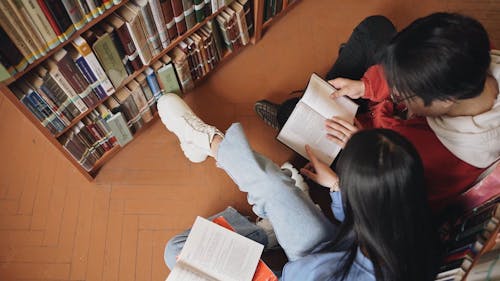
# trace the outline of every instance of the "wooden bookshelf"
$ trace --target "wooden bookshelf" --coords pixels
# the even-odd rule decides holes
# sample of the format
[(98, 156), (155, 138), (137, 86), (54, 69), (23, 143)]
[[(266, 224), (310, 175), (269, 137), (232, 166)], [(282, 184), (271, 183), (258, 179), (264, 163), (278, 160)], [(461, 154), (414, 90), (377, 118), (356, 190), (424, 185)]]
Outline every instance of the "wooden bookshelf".
[[(102, 166), (122, 150), (123, 147), (116, 145), (110, 150), (104, 153), (94, 165), (90, 171), (86, 171), (73, 157), (57, 139), (70, 130), (91, 112), (111, 97), (109, 96), (98, 101), (98, 103), (76, 117), (62, 131), (55, 134), (51, 133), (21, 101), (19, 101), (9, 88), (10, 85), (22, 78), (57, 52), (69, 44), (79, 36), (103, 20), (125, 4), (131, 0), (123, 0), (118, 4), (113, 6), (108, 9), (102, 14), (88, 22), (84, 27), (77, 31), (67, 40), (61, 43), (42, 57), (29, 64), (25, 70), (17, 73), (5, 81), (0, 82), (0, 92), (4, 94), (21, 112), (77, 169), (83, 175), (89, 180), (93, 180), (97, 175)], [(221, 59), (215, 68), (202, 77), (194, 81), (196, 87), (202, 84), (213, 75), (222, 66), (229, 60), (243, 51), (250, 45), (256, 44), (261, 39), (264, 29), (268, 27), (287, 12), (289, 0), (283, 0), (283, 7), (281, 12), (263, 25), (263, 10), (265, 0), (253, 0), (253, 12), (254, 32), (250, 39), (250, 44), (235, 51), (224, 51)], [(148, 65), (145, 65), (131, 74), (117, 87), (115, 87), (116, 91), (120, 90), (142, 73), (150, 66), (172, 50), (177, 45), (195, 32), (211, 20), (215, 19), (225, 8), (221, 8), (205, 18), (202, 22), (198, 23), (186, 32), (172, 41), (167, 48), (163, 49), (160, 53), (153, 57)], [(159, 119), (157, 112), (151, 121), (147, 123), (138, 131), (134, 134), (134, 138), (141, 134), (150, 127), (152, 123)]]

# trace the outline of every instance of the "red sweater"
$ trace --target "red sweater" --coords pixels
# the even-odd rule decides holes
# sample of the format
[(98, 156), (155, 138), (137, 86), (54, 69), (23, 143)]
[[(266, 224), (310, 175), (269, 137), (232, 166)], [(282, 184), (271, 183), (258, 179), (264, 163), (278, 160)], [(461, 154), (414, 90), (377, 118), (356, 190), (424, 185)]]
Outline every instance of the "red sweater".
[(389, 89), (383, 73), (382, 69), (378, 64), (369, 68), (362, 79), (365, 86), (365, 93), (364, 98), (368, 99), (376, 103), (372, 108), (372, 117), (366, 125), (378, 128), (384, 128), (391, 129), (399, 133), (405, 137), (413, 144), (420, 155), (423, 162), (426, 183), (428, 196), (431, 207), (435, 210), (439, 210), (446, 205), (447, 201), (451, 200), (471, 186), (478, 177), (485, 170), (473, 166), (461, 160), (451, 153), (440, 141), (428, 125), (425, 117), (418, 117), (405, 120), (394, 117), (394, 106), (390, 99)]

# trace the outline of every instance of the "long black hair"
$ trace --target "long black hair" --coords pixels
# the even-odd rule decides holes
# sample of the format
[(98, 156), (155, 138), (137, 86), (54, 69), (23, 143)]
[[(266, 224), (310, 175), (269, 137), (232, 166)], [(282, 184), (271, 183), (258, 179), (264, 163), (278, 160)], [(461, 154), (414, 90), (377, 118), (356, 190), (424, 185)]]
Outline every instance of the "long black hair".
[(432, 221), (427, 199), (421, 159), (412, 144), (396, 132), (385, 129), (372, 129), (358, 132), (351, 137), (341, 155), (337, 166), (344, 207), (345, 217), (334, 245), (340, 245), (344, 237), (354, 237), (354, 241), (344, 257), (336, 275), (342, 279), (347, 276), (356, 256), (359, 247), (373, 263), (377, 280), (413, 280), (417, 281), (434, 280), (436, 271), (438, 243), (437, 231)]
[(435, 13), (416, 20), (396, 35), (390, 42), (382, 55), (381, 64), (384, 70), (389, 87), (399, 95), (405, 98), (417, 96), (423, 99), (425, 105), (429, 105), (434, 100), (447, 100), (472, 98), (479, 95), (483, 89), (491, 59), (489, 54), (490, 44), (487, 32), (477, 20), (466, 16), (454, 13)]

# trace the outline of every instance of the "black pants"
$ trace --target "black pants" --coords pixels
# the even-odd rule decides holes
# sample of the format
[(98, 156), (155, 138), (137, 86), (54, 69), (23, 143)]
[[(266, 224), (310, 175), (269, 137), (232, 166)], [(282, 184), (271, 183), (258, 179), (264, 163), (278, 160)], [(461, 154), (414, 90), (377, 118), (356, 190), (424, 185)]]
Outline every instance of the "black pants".
[[(383, 16), (372, 16), (363, 20), (354, 30), (346, 44), (342, 49), (336, 61), (325, 77), (327, 81), (339, 77), (347, 78), (355, 80), (359, 80), (370, 66), (377, 64), (385, 46), (396, 33), (396, 29), (390, 20)], [(277, 117), (280, 127), (283, 127), (298, 102), (300, 97), (290, 99), (282, 103), (279, 107)], [(362, 100), (358, 100), (361, 111), (366, 111), (367, 101)]]

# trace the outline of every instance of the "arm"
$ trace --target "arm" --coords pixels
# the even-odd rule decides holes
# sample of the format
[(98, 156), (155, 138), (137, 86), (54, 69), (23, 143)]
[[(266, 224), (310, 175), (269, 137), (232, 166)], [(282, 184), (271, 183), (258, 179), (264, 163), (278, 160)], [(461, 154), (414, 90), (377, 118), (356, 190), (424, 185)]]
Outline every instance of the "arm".
[(345, 218), (345, 214), (343, 208), (341, 192), (340, 191), (336, 191), (334, 192), (330, 192), (330, 196), (332, 200), (331, 207), (333, 213), (335, 217), (335, 218), (341, 222), (343, 222)]

